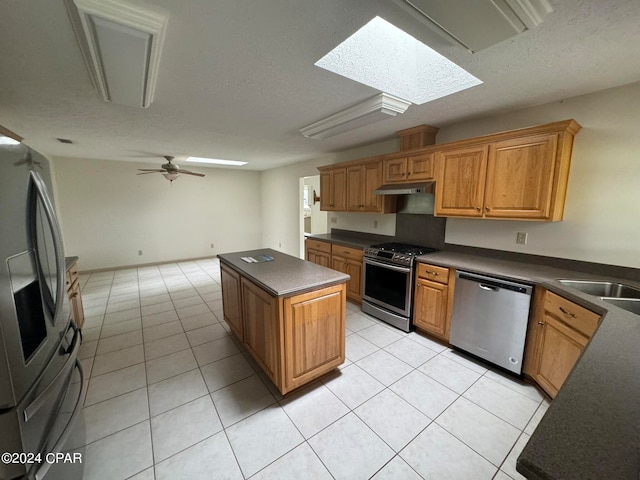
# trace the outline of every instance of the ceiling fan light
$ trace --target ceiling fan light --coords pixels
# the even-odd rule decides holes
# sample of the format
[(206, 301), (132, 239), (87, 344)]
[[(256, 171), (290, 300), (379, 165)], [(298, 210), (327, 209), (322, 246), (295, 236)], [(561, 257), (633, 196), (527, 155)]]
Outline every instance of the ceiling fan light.
[(166, 173), (162, 175), (171, 182), (178, 178), (179, 174), (180, 173)]

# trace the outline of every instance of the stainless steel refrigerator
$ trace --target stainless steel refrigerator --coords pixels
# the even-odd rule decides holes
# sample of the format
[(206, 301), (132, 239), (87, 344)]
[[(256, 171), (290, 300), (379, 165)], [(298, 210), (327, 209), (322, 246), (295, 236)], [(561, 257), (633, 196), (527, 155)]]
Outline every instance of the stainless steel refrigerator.
[[(0, 463), (0, 480), (19, 478), (44, 478), (51, 465), (46, 459), (62, 449), (76, 416), (80, 411), (85, 385), (81, 366), (76, 358), (81, 341), (81, 333), (70, 317), (70, 309), (65, 288), (65, 259), (61, 233), (50, 194), (52, 190), (50, 165), (46, 158), (22, 144), (14, 145), (0, 144), (0, 418), (0, 453), (5, 454)], [(13, 458), (6, 457), (6, 453), (14, 454)]]

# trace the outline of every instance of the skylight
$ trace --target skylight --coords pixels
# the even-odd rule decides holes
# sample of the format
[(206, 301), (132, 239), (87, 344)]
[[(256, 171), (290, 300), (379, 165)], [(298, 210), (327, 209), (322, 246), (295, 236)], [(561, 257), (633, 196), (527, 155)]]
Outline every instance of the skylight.
[(415, 38), (380, 17), (376, 17), (318, 61), (315, 65), (353, 80), (419, 105), (460, 91), (478, 85), (483, 82)]
[(0, 145), (18, 145), (22, 142), (17, 141), (10, 137), (6, 136), (0, 134)]
[(244, 161), (240, 161), (217, 159), (213, 159), (201, 157), (189, 157), (184, 161), (188, 162), (199, 163), (215, 164), (233, 166), (241, 166), (249, 163)]

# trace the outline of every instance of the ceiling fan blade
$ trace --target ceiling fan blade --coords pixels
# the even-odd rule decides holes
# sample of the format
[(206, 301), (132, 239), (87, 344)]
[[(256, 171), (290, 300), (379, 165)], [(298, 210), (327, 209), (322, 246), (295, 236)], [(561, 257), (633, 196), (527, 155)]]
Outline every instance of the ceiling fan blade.
[(146, 172), (150, 172), (148, 173), (155, 172), (165, 172), (165, 170), (163, 169), (138, 169), (139, 171)]
[(155, 173), (159, 173), (163, 171), (147, 171), (145, 172), (137, 173), (137, 175), (141, 175)]
[(181, 174), (186, 174), (195, 176), (204, 177), (205, 175), (206, 174), (197, 173), (186, 170), (181, 169), (177, 172)]

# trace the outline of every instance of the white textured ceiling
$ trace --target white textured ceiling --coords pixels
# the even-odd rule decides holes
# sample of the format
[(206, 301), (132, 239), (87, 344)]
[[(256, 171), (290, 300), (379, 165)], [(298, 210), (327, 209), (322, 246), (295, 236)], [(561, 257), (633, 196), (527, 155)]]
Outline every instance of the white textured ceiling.
[[(167, 35), (160, 65), (156, 95), (152, 106), (145, 110), (105, 103), (92, 85), (69, 22), (63, 0), (3, 0), (0, 9), (0, 124), (23, 136), (28, 143), (45, 153), (56, 156), (142, 161), (145, 155), (188, 155), (249, 161), (243, 169), (263, 170), (390, 137), (395, 131), (424, 123), (441, 127), (454, 122), (495, 112), (517, 109), (640, 81), (640, 63), (636, 52), (640, 41), (640, 0), (552, 0), (554, 10), (539, 27), (474, 54), (444, 42), (390, 0), (188, 0), (154, 0), (147, 2), (164, 9), (169, 15)], [(373, 89), (314, 66), (319, 59), (377, 15), (410, 33), (483, 81), (482, 85), (418, 106), (413, 104), (405, 114), (325, 140), (302, 138), (297, 129), (379, 93)], [(58, 144), (56, 137), (73, 139), (73, 145)]]

